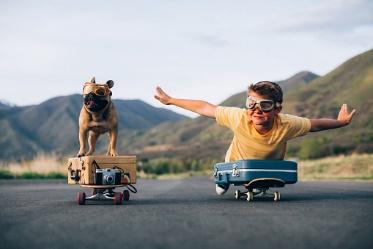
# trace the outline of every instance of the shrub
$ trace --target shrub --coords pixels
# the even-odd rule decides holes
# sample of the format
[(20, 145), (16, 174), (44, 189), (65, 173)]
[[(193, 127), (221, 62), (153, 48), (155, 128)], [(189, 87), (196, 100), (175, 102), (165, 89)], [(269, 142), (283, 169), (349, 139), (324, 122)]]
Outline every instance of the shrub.
[(14, 177), (13, 175), (9, 170), (5, 170), (1, 169), (0, 172), (0, 179), (13, 179)]

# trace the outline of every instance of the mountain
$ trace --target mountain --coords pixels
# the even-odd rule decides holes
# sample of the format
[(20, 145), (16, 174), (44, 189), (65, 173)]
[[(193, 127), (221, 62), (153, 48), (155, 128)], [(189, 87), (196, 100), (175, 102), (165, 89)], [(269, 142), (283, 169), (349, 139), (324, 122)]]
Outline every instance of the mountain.
[(4, 101), (0, 100), (0, 110), (9, 108), (10, 107), (12, 106)]
[[(348, 127), (315, 133), (290, 141), (287, 155), (293, 157), (312, 158), (343, 153), (354, 153), (373, 152), (373, 97), (373, 49), (350, 59), (322, 77), (306, 71), (298, 73), (284, 81), (277, 81), (284, 89), (283, 113), (287, 113), (310, 118), (336, 118), (342, 104), (347, 103), (350, 108), (356, 108), (357, 112), (352, 123)], [(184, 167), (188, 170), (197, 168), (202, 164), (205, 170), (210, 168), (212, 162), (223, 160), (225, 152), (232, 138), (230, 130), (218, 126), (215, 121), (204, 117), (189, 119), (165, 109), (155, 108), (139, 100), (115, 100), (119, 115), (119, 128), (118, 148), (120, 154), (136, 153), (148, 168), (158, 164), (166, 168), (171, 166), (164, 164), (164, 160), (169, 160), (176, 167)], [(39, 105), (22, 107), (10, 107), (0, 108), (0, 159), (13, 159), (28, 158), (39, 152), (54, 152), (65, 155), (75, 155), (78, 149), (78, 116), (81, 105), (81, 95), (72, 95), (51, 99)], [(243, 107), (245, 102), (246, 90), (230, 97), (219, 105)], [(96, 153), (104, 152), (107, 143), (105, 139), (99, 139)]]
[(296, 88), (302, 85), (306, 85), (310, 82), (320, 77), (320, 76), (311, 72), (307, 71), (302, 71), (298, 73), (287, 79), (286, 80), (277, 82), (281, 87), (284, 92), (286, 92), (290, 89), (295, 87)]
[[(292, 157), (313, 158), (343, 153), (362, 152), (373, 152), (373, 100), (371, 96), (373, 92), (373, 49), (350, 59), (326, 75), (321, 77), (309, 72), (300, 72), (286, 80), (277, 82), (285, 88), (284, 93), (283, 113), (287, 113), (310, 118), (336, 118), (342, 104), (347, 103), (350, 108), (356, 108), (358, 112), (350, 126), (333, 130), (311, 133), (307, 136), (290, 141), (287, 155)], [(144, 133), (129, 134), (126, 140), (121, 141), (128, 150), (136, 152), (146, 159), (167, 158), (175, 158), (187, 164), (194, 160), (223, 160), (225, 152), (232, 138), (232, 134), (228, 129), (220, 127), (213, 120), (201, 117), (190, 120), (180, 121), (176, 123), (164, 123), (151, 129)], [(230, 97), (219, 105), (229, 106), (244, 107), (246, 90)]]
[(286, 96), (287, 105), (283, 107), (285, 112), (294, 113), (298, 115), (312, 118), (327, 117), (336, 118), (342, 104), (347, 103), (350, 109), (355, 108), (357, 112), (352, 123), (347, 127), (313, 134), (292, 144), (289, 149), (303, 157), (315, 157), (333, 154), (353, 152), (363, 153), (373, 151), (373, 99), (371, 96), (373, 93), (373, 49), (370, 50), (348, 60), (326, 75), (313, 81), (312, 84), (305, 85), (295, 90), (289, 91)]
[[(320, 76), (308, 71), (303, 71), (296, 74), (285, 80), (276, 81), (274, 81), (280, 85), (284, 93), (286, 93), (289, 89), (293, 88), (297, 88), (301, 86), (306, 85), (310, 82), (320, 77)], [(244, 108), (245, 107), (245, 103), (244, 98), (245, 100), (247, 92), (243, 91), (243, 92), (238, 93), (230, 97), (221, 103), (220, 105), (227, 106), (231, 106)]]
[[(185, 120), (174, 123), (167, 122), (152, 128), (144, 133), (128, 134), (125, 140), (121, 141), (123, 147), (142, 155), (146, 158), (169, 157), (175, 157), (184, 159), (193, 158), (201, 159), (206, 157), (223, 159), (224, 154), (229, 144), (233, 134), (227, 129), (218, 126), (215, 121), (204, 117), (199, 117), (189, 120)], [(315, 74), (310, 72), (305, 71), (296, 74), (288, 79), (276, 82), (282, 85), (295, 88), (308, 84), (313, 79), (320, 77)], [(227, 106), (244, 107), (247, 92), (245, 91), (233, 95), (224, 101), (219, 105)]]
[[(16, 159), (29, 158), (33, 156), (37, 153), (44, 152), (48, 153), (53, 152), (60, 154), (75, 154), (78, 149), (78, 120), (79, 114), (82, 104), (82, 97), (78, 94), (73, 95), (57, 97), (48, 100), (38, 105), (19, 107), (14, 107), (8, 106), (0, 109), (0, 159)], [(138, 131), (148, 129), (163, 122), (188, 119), (184, 116), (163, 108), (156, 108), (140, 100), (113, 100), (118, 112), (120, 132), (135, 130)], [(121, 132), (118, 139), (121, 139)]]

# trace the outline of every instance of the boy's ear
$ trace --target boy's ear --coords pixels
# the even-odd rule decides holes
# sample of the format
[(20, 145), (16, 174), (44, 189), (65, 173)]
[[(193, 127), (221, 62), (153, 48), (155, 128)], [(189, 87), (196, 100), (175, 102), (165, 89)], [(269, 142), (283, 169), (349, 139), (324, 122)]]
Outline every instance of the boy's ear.
[(282, 108), (282, 106), (278, 106), (280, 107), (276, 107), (275, 110), (275, 114), (279, 114), (281, 112)]

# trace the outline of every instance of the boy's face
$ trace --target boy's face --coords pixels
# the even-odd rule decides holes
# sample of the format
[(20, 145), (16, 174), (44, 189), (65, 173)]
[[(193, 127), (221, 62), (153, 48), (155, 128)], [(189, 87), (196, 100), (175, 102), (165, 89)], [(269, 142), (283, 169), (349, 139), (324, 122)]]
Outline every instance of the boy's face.
[[(275, 116), (276, 114), (280, 113), (281, 109), (281, 107), (275, 107), (275, 106), (269, 111), (263, 111), (260, 107), (259, 109), (259, 104), (256, 104), (254, 109), (247, 109), (247, 113), (248, 115), (251, 119), (254, 124), (254, 125), (267, 126), (272, 124)], [(250, 99), (258, 101), (267, 99), (269, 99), (253, 91), (249, 91), (251, 92), (248, 92), (248, 96)]]

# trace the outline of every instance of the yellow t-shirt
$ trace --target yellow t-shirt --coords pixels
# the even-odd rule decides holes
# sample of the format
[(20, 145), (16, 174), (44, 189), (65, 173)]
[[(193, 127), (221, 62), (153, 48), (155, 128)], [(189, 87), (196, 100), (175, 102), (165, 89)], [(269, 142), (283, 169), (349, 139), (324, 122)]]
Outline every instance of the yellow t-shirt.
[(285, 155), (287, 141), (293, 138), (304, 135), (310, 131), (311, 124), (309, 119), (281, 113), (275, 116), (274, 124), (271, 130), (265, 134), (261, 134), (256, 130), (249, 117), (246, 110), (233, 107), (227, 107), (217, 106), (215, 114), (216, 120), (219, 125), (228, 127), (234, 132), (234, 136), (226, 155), (225, 160), (226, 162), (245, 159), (262, 159), (283, 160)]

